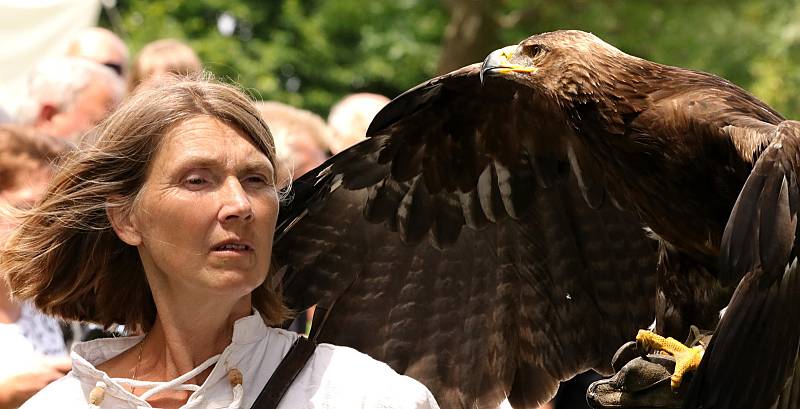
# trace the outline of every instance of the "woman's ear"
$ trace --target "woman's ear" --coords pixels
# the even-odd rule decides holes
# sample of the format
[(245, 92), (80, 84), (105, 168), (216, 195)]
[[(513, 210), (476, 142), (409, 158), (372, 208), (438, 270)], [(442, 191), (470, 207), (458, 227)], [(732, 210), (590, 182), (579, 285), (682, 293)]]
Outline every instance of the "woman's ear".
[(125, 243), (132, 246), (138, 246), (141, 242), (141, 235), (136, 228), (131, 211), (127, 207), (118, 205), (119, 201), (109, 200), (111, 201), (106, 202), (106, 210), (107, 216), (116, 235)]

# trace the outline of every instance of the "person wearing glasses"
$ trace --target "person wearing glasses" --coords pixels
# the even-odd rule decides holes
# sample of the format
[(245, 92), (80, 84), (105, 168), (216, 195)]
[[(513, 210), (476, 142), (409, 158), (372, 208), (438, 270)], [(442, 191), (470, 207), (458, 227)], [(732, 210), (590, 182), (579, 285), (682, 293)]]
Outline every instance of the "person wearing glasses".
[(125, 93), (125, 82), (110, 68), (82, 58), (66, 57), (60, 57), (41, 60), (28, 76), (25, 94), (19, 102), (14, 121), (20, 125), (29, 126), (41, 133), (78, 142), (86, 132), (90, 130), (109, 115), (121, 101)]
[(84, 58), (106, 66), (111, 69), (122, 78), (127, 81), (128, 73), (129, 51), (127, 46), (119, 36), (112, 32), (104, 28), (98, 27), (91, 27), (80, 31), (72, 37), (67, 48), (66, 56)]

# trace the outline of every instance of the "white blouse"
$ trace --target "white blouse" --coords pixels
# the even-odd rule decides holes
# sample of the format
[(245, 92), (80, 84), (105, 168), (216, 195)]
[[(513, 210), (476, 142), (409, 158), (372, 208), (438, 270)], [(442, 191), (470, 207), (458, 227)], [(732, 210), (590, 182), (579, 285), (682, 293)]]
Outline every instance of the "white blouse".
[[(250, 408), (269, 378), (297, 338), (297, 333), (267, 327), (258, 313), (236, 320), (231, 344), (220, 354), (210, 359), (188, 373), (170, 382), (144, 382), (110, 377), (95, 367), (137, 344), (142, 336), (102, 339), (77, 344), (72, 351), (73, 370), (64, 377), (50, 384), (23, 405), (22, 409), (45, 408), (152, 408), (145, 399), (157, 391), (152, 389), (137, 397), (127, 391), (123, 384), (142, 387), (193, 391), (183, 408)], [(327, 344), (319, 344), (314, 353), (286, 393), (278, 409), (352, 409), (361, 408), (398, 409), (438, 409), (438, 405), (427, 388), (414, 379), (398, 374), (385, 364), (353, 349)], [(212, 365), (213, 370), (201, 386), (183, 383)], [(228, 378), (228, 370), (236, 368), (242, 375), (243, 381), (241, 385), (232, 386)]]

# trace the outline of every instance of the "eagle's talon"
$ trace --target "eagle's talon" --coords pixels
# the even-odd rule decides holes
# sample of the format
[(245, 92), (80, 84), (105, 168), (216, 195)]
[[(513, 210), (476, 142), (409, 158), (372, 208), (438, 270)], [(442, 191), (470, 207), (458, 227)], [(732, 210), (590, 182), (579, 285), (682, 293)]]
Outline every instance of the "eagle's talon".
[(671, 386), (674, 391), (679, 387), (684, 376), (687, 372), (694, 371), (698, 368), (704, 352), (704, 348), (700, 346), (688, 347), (673, 338), (664, 338), (650, 331), (640, 330), (637, 335), (636, 339), (637, 343), (645, 349), (660, 351), (670, 354), (675, 358), (675, 369), (671, 378)]

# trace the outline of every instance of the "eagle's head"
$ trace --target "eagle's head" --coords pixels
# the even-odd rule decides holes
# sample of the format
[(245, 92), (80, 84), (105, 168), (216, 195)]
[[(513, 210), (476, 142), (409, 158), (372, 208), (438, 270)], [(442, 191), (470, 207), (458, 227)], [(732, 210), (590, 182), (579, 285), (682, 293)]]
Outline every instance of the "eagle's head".
[(493, 52), (485, 59), (481, 68), (481, 80), (493, 76), (502, 76), (547, 94), (558, 97), (563, 101), (583, 101), (597, 98), (603, 91), (613, 87), (630, 65), (640, 66), (648, 61), (631, 56), (604, 42), (593, 34), (575, 30), (549, 32), (532, 36), (515, 45), (502, 48)]

